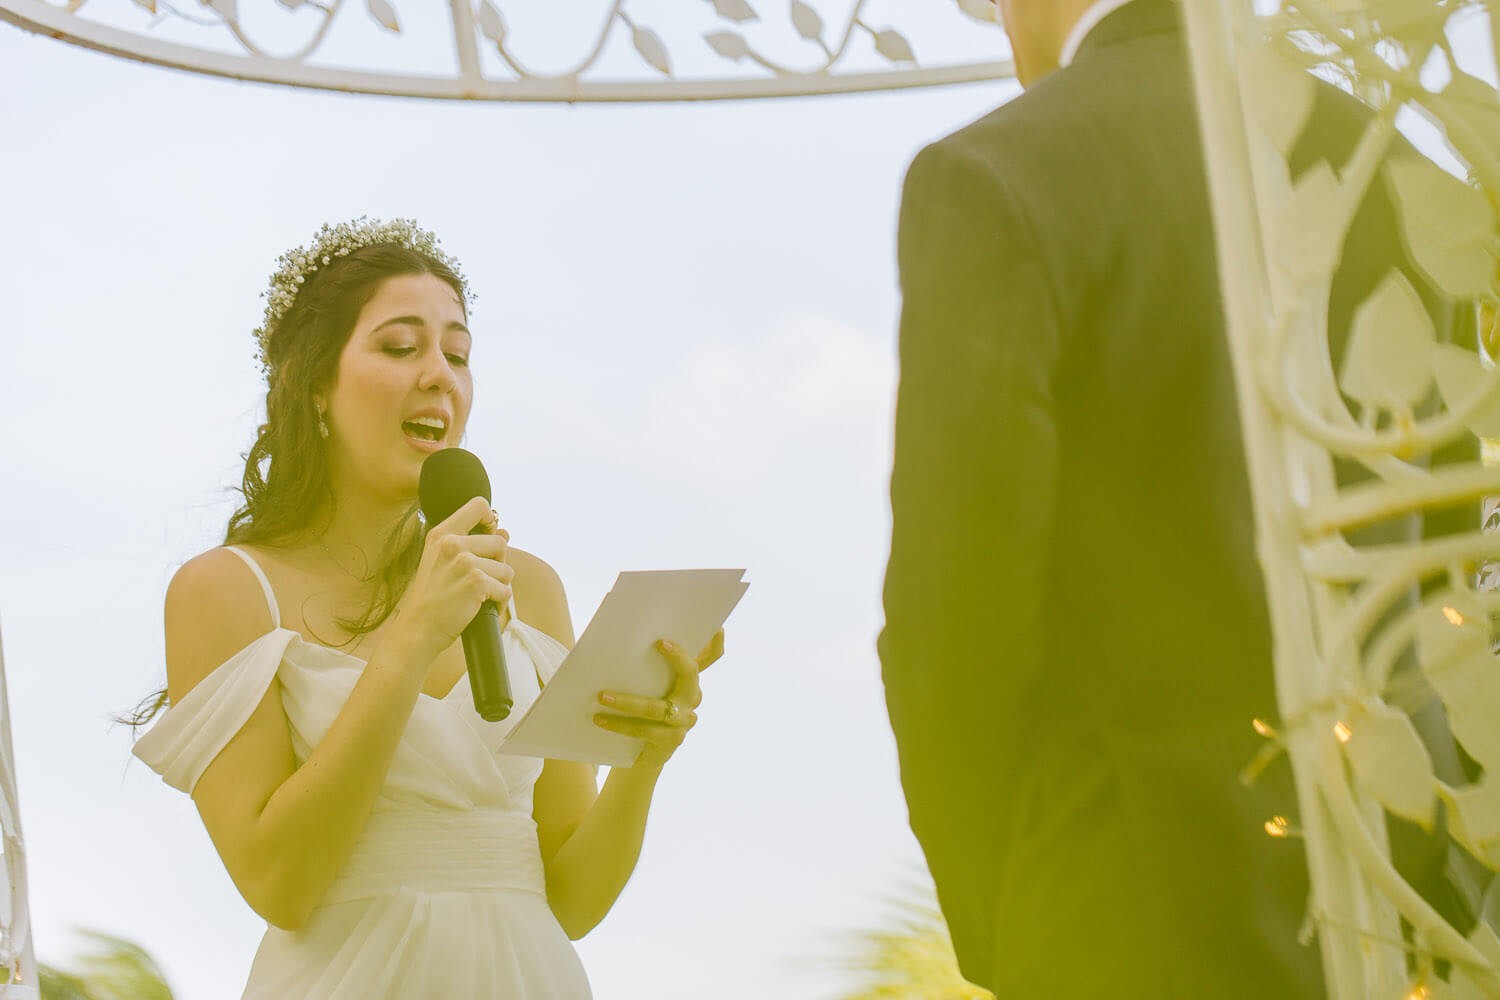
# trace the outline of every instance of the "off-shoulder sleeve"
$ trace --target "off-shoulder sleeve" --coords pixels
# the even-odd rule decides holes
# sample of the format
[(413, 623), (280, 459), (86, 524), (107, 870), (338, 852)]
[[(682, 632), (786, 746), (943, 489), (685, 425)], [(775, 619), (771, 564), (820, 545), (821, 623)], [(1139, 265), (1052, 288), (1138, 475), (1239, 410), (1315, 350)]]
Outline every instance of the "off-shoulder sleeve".
[(276, 628), (250, 643), (201, 680), (182, 700), (168, 710), (149, 731), (136, 742), (132, 752), (163, 777), (168, 785), (190, 794), (206, 769), (252, 715), (276, 674), (289, 642), (298, 634), (290, 629)]
[(545, 687), (568, 654), (568, 648), (549, 634), (528, 624), (513, 616), (507, 628), (524, 647), (534, 664), (541, 685)]

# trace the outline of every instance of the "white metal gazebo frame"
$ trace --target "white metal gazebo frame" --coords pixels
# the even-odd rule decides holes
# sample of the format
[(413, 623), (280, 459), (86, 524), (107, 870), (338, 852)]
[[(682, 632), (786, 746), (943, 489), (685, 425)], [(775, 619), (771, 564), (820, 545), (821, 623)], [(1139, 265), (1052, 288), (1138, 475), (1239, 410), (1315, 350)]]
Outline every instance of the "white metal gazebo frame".
[[(1500, 938), (1483, 916), (1467, 936), (1453, 926), (1393, 867), (1384, 824), (1387, 813), (1430, 826), (1443, 806), (1451, 839), (1493, 872), (1500, 863), (1500, 740), (1500, 661), (1493, 650), (1500, 598), (1478, 572), (1500, 558), (1500, 534), (1493, 530), (1378, 545), (1353, 541), (1364, 526), (1500, 496), (1500, 467), (1482, 460), (1431, 468), (1426, 460), (1437, 448), (1465, 438), (1500, 439), (1500, 369), (1486, 369), (1473, 347), (1442, 343), (1410, 282), (1394, 268), (1359, 310), (1337, 372), (1328, 346), (1328, 294), (1350, 222), (1369, 187), (1385, 183), (1394, 196), (1408, 253), (1429, 282), (1459, 301), (1500, 302), (1500, 145), (1469, 121), (1500, 120), (1496, 88), (1452, 64), (1449, 81), (1433, 91), (1420, 78), (1431, 56), (1454, 57), (1444, 44), (1448, 18), (1480, 2), (1440, 5), (1430, 0), (1285, 0), (1276, 19), (1256, 18), (1253, 0), (1187, 0), (1185, 11), (1214, 209), (1222, 284), (1255, 511), (1257, 548), (1270, 596), (1280, 723), (1256, 727), (1289, 754), (1296, 779), (1299, 816), (1267, 821), (1269, 835), (1304, 839), (1312, 882), (1308, 921), (1321, 949), (1330, 997), (1340, 1000), (1471, 1000), (1500, 997)], [(1292, 179), (1287, 158), (1315, 103), (1312, 66), (1345, 77), (1373, 105), (1371, 118), (1348, 163), (1336, 170), (1324, 163)], [(1408, 714), (1435, 697), (1440, 700), (1452, 734), (1491, 778), (1450, 784), (1440, 780)], [(1387, 162), (1401, 110), (1414, 110), (1439, 126), (1471, 178), (1467, 184), (1426, 161)], [(1334, 458), (1362, 465), (1372, 478), (1353, 486), (1337, 482)], [(1394, 683), (1394, 664), (1408, 653), (1421, 673), (1421, 685)], [(1500, 56), (1500, 3), (1483, 0)], [(1438, 959), (1453, 963), (1447, 978), (1438, 973)]]
[[(1348, 1000), (1500, 997), (1500, 938), (1484, 921), (1466, 938), (1405, 883), (1391, 863), (1382, 821), (1387, 812), (1421, 820), (1444, 802), (1455, 838), (1493, 868), (1500, 867), (1500, 745), (1468, 749), (1497, 775), (1494, 803), (1480, 783), (1455, 788), (1437, 780), (1406, 716), (1385, 688), (1390, 663), (1408, 646), (1443, 701), (1461, 743), (1473, 733), (1474, 718), (1500, 732), (1500, 668), (1491, 651), (1500, 595), (1477, 586), (1473, 566), (1500, 558), (1500, 533), (1487, 532), (1366, 551), (1346, 542), (1344, 531), (1372, 520), (1500, 495), (1500, 468), (1478, 464), (1432, 470), (1410, 459), (1465, 433), (1500, 438), (1500, 372), (1430, 347), (1404, 288), (1392, 280), (1364, 306), (1349, 347), (1360, 363), (1334, 374), (1326, 354), (1326, 320), (1315, 311), (1337, 261), (1337, 246), (1363, 190), (1378, 179), (1399, 106), (1408, 105), (1442, 123), (1480, 188), (1500, 197), (1500, 144), (1473, 133), (1465, 116), (1427, 96), (1409, 68), (1387, 63), (1378, 47), (1380, 19), (1448, 9), (1435, 0), (1284, 0), (1334, 45), (1323, 61), (1347, 62), (1373, 79), (1375, 118), (1344, 174), (1315, 170), (1294, 185), (1286, 174), (1285, 144), (1307, 81), (1294, 52), (1255, 13), (1255, 0), (1184, 0), (1213, 199), (1230, 338), (1256, 510), (1257, 545), (1270, 593), (1282, 731), (1270, 734), (1292, 758), (1313, 889), (1310, 908), (1333, 998)], [(151, 37), (82, 16), (88, 1), (0, 0), (0, 20), (86, 48), (204, 74), (290, 86), (429, 99), (542, 102), (695, 101), (783, 97), (922, 87), (1010, 77), (1008, 60), (920, 67), (902, 35), (861, 22), (862, 0), (833, 39), (809, 2), (791, 0), (791, 27), (824, 55), (800, 71), (774, 62), (728, 26), (703, 38), (723, 59), (750, 70), (744, 75), (679, 80), (661, 38), (629, 17), (628, 0), (613, 0), (592, 52), (568, 72), (535, 74), (512, 53), (497, 0), (449, 0), (457, 72), (447, 76), (344, 69), (308, 63), (345, 0), (277, 0), (289, 12), (308, 5), (325, 13), (323, 29), (292, 57), (268, 56), (240, 30), (237, 0), (199, 0), (201, 12), (239, 42), (242, 54)], [(13, 911), (0, 939), (13, 982), (0, 986), (0, 1000), (37, 996), (9, 729), (0, 659), (0, 812)], [(653, 78), (599, 79), (589, 75), (601, 52), (625, 36)], [(892, 68), (847, 70), (843, 63), (860, 31)], [(1436, 577), (1446, 589), (1409, 612), (1390, 615), (1393, 597)], [(1374, 474), (1374, 482), (1341, 489), (1331, 473), (1334, 456), (1355, 460)], [(721, 19), (737, 25), (756, 17), (749, 0), (710, 0)], [(481, 67), (481, 45), (493, 46), (510, 75), (488, 76)], [(364, 0), (372, 17), (393, 32), (396, 19), (388, 0)], [(1466, 99), (1500, 117), (1500, 98), (1467, 85)], [(1408, 229), (1416, 191), (1442, 186), (1428, 176), (1407, 183)], [(1500, 56), (1500, 0), (1483, 1)], [(1435, 417), (1419, 413), (1431, 382), (1444, 406)], [(1458, 673), (1476, 694), (1466, 704), (1449, 685)], [(1449, 196), (1482, 215), (1480, 202), (1447, 187)], [(956, 0), (978, 18), (990, 0)], [(1436, 958), (1455, 963), (1451, 978), (1436, 976)], [(153, 15), (169, 0), (132, 0)], [(1267, 823), (1273, 837), (1292, 832), (1285, 820)], [(1410, 942), (1402, 941), (1401, 920), (1415, 929)], [(1285, 254), (1293, 246), (1326, 252)]]
[(7, 900), (4, 917), (0, 924), (0, 978), (0, 1000), (37, 1000), (39, 993), (39, 971), (35, 958), (30, 922), (27, 873), (14, 766), (6, 676), (2, 643), (0, 643), (0, 843), (3, 847)]
[[(841, 30), (830, 33), (814, 6), (802, 0), (792, 0), (790, 24), (802, 41), (821, 49), (822, 55), (805, 67), (793, 67), (756, 50), (737, 28), (760, 17), (746, 0), (712, 0), (724, 27), (704, 35), (704, 41), (722, 58), (744, 69), (736, 74), (704, 78), (674, 77), (669, 51), (655, 31), (631, 19), (628, 0), (612, 0), (585, 59), (563, 72), (541, 73), (527, 68), (517, 54), (496, 0), (448, 0), (457, 72), (451, 75), (364, 71), (310, 63), (347, 0), (316, 4), (309, 0), (277, 0), (286, 8), (315, 7), (324, 13), (322, 25), (291, 56), (272, 56), (252, 39), (239, 20), (238, 0), (202, 0), (208, 19), (227, 31), (241, 52), (182, 44), (83, 17), (86, 0), (71, 0), (65, 6), (43, 0), (0, 0), (0, 18), (20, 28), (101, 52), (202, 74), (297, 87), (429, 99), (518, 102), (608, 103), (764, 99), (904, 89), (1011, 78), (1015, 69), (1009, 59), (919, 66), (907, 40), (893, 29), (878, 29), (861, 19), (868, 0), (856, 0)], [(652, 78), (599, 79), (590, 74), (602, 53), (621, 36), (627, 36)], [(853, 40), (867, 33), (891, 68), (882, 70), (846, 69)], [(386, 0), (366, 0), (375, 19), (394, 32), (400, 25)], [(978, 21), (993, 18), (990, 0), (957, 0), (958, 7)], [(509, 74), (488, 75), (481, 66), (481, 48), (495, 50)], [(137, 6), (157, 17), (158, 0), (134, 0)]]

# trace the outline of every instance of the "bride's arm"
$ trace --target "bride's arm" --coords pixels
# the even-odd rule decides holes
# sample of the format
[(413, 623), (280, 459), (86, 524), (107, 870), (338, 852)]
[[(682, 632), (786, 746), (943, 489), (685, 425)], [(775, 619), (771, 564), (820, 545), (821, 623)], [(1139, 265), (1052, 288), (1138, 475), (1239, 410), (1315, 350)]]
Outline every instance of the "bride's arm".
[[(602, 920), (623, 890), (638, 861), (652, 796), (661, 771), (661, 765), (613, 768), (601, 791), (597, 786), (594, 766), (570, 761), (548, 760), (534, 790), (533, 809), (545, 871), (548, 903), (564, 930), (572, 940), (582, 937)], [(555, 572), (542, 561), (512, 550), (512, 563), (517, 570), (516, 599), (520, 617), (572, 649), (574, 637), (563, 587)]]
[[(397, 612), (389, 622), (337, 717), (303, 763), (297, 766), (278, 684), (272, 682), (251, 716), (202, 774), (191, 792), (209, 833), (234, 882), (253, 909), (274, 925), (292, 931), (304, 924), (353, 850), (371, 812), (433, 659), (450, 644), (486, 597), (503, 605), (510, 598), (510, 568), (502, 563), (506, 542), (498, 536), (466, 534), (491, 512), (488, 504), (476, 498), (429, 532), (421, 562)], [(270, 622), (253, 578), (230, 552), (215, 549), (185, 564), (172, 579), (166, 599), (166, 646), (169, 695), (174, 705), (212, 670), (265, 631)]]
[[(551, 778), (550, 800), (575, 815), (586, 799), (590, 801), (568, 837), (553, 847), (550, 857), (544, 845), (543, 851), (549, 904), (569, 938), (580, 939), (604, 918), (624, 888), (638, 861), (651, 800), (661, 768), (613, 768), (602, 789), (596, 795), (592, 767), (573, 762), (547, 761), (543, 779)], [(537, 810), (544, 809), (539, 780)]]
[[(291, 931), (301, 927), (352, 849), (375, 801), (422, 684), (431, 655), (406, 642), (397, 631), (382, 639), (331, 728), (301, 767), (297, 766), (278, 684), (274, 680), (249, 719), (205, 770), (191, 794), (230, 876), (251, 908), (273, 925)], [(176, 703), (216, 666), (263, 632), (270, 625), (254, 580), (235, 556), (215, 549), (183, 565), (168, 588), (165, 613), (167, 666), (170, 700)]]

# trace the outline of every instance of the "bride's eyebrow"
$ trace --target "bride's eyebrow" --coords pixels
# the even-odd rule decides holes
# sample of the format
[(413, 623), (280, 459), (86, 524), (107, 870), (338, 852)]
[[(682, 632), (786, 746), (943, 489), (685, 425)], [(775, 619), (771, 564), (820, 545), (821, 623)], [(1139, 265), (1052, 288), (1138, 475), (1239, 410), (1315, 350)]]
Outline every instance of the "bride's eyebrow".
[(386, 328), (392, 326), (400, 325), (425, 326), (424, 322), (420, 317), (412, 315), (407, 315), (389, 319), (376, 326), (370, 333), (377, 333)]
[[(389, 326), (398, 325), (410, 325), (420, 327), (427, 326), (422, 318), (414, 315), (408, 315), (393, 318), (383, 322), (373, 329), (371, 333), (377, 333)], [(462, 323), (454, 321), (447, 324), (446, 330), (470, 334), (468, 328)]]

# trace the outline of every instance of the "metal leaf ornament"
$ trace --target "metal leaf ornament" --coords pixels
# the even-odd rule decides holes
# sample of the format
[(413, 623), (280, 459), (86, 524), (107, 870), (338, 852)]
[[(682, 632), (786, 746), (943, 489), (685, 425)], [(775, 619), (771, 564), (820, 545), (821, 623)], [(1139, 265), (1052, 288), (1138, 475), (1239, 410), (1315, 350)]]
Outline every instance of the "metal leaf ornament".
[(958, 4), (963, 13), (977, 20), (987, 22), (994, 22), (998, 20), (998, 6), (990, 0), (958, 0)]
[[(1461, 964), (1456, 963), (1446, 984), (1432, 984), (1444, 988), (1432, 990), (1432, 1000), (1488, 1000), (1490, 994), (1476, 983)], [(1469, 942), (1494, 965), (1500, 966), (1500, 938), (1486, 922), (1480, 921), (1468, 936)]]
[[(1321, 801), (1303, 829), (1314, 896), (1304, 929), (1322, 950), (1330, 996), (1418, 1000), (1449, 996), (1500, 998), (1500, 943), (1487, 931), (1467, 942), (1452, 914), (1419, 889), (1387, 835), (1385, 820), (1400, 816), (1433, 830), (1445, 814), (1449, 825), (1430, 846), (1459, 886), (1450, 898), (1467, 908), (1490, 878), (1469, 868), (1500, 866), (1500, 659), (1491, 649), (1500, 608), (1500, 533), (1363, 531), (1369, 525), (1402, 529), (1438, 511), (1477, 515), (1481, 499), (1500, 511), (1500, 463), (1482, 461), (1468, 432), (1500, 439), (1500, 375), (1482, 367), (1468, 319), (1476, 297), (1496, 282), (1500, 100), (1460, 78), (1459, 66), (1488, 77), (1491, 53), (1459, 45), (1459, 15), (1495, 0), (1208, 0), (1184, 4), (1226, 298), (1233, 363), (1244, 387), (1245, 444), (1267, 582), (1278, 648), (1278, 708), (1312, 738), (1284, 740), (1301, 794)], [(1370, 210), (1387, 196), (1408, 247), (1398, 268), (1383, 263), (1354, 302), (1346, 339), (1337, 325), (1340, 259), (1349, 264), (1372, 252), (1364, 235)], [(1355, 93), (1368, 105), (1353, 152), (1324, 162), (1301, 155), (1330, 138), (1314, 134), (1330, 82)], [(1412, 717), (1419, 708), (1446, 717), (1447, 732), (1483, 770), (1486, 783), (1442, 783)], [(1454, 162), (1473, 174), (1475, 190), (1419, 156), (1400, 135), (1414, 113), (1438, 126)], [(1427, 310), (1436, 301), (1458, 321), (1453, 329)], [(1475, 591), (1486, 563), (1498, 586)], [(1337, 463), (1360, 466), (1370, 474), (1344, 477)], [(1461, 967), (1472, 982), (1447, 991)], [(1405, 670), (1410, 653), (1420, 674)]]
[(794, 26), (802, 38), (812, 41), (821, 42), (825, 26), (820, 14), (813, 8), (802, 0), (791, 0), (791, 18)]
[(1482, 393), (1485, 400), (1466, 421), (1466, 426), (1480, 438), (1500, 438), (1500, 368), (1493, 372), (1487, 372), (1474, 354), (1456, 345), (1439, 344), (1432, 351), (1432, 369), (1445, 404), (1451, 411), (1463, 408)]
[(916, 59), (914, 53), (906, 39), (898, 31), (887, 29), (873, 33), (876, 50), (883, 56), (892, 62), (906, 62), (915, 63)]
[(720, 16), (738, 23), (758, 20), (759, 16), (745, 0), (713, 0), (714, 7)]
[(1451, 732), (1472, 758), (1488, 769), (1500, 770), (1500, 727), (1494, 724), (1500, 716), (1500, 662), (1490, 651), (1491, 633), (1488, 611), (1478, 596), (1468, 591), (1451, 591), (1433, 598), (1417, 614), (1417, 652), (1423, 673), (1446, 707)]
[(704, 36), (709, 45), (720, 55), (728, 59), (737, 61), (746, 57), (750, 54), (750, 49), (747, 41), (738, 33), (731, 31), (718, 31), (709, 33)]
[(1485, 144), (1492, 155), (1500, 156), (1500, 92), (1481, 79), (1460, 70), (1454, 70), (1451, 79), (1441, 93), (1429, 97), (1428, 101), (1443, 118), (1455, 120), (1464, 126), (1481, 142)]
[(368, 9), (372, 17), (388, 31), (399, 34), (401, 30), (395, 10), (387, 0), (367, 0)]
[[(595, 4), (549, 5), (563, 14), (541, 30), (505, 30), (516, 11), (503, 0), (461, 0), (407, 5), (401, 0), (357, 0), (351, 13), (342, 0), (256, 0), (253, 7), (239, 0), (0, 0), (0, 19), (60, 40), (135, 56), (197, 73), (336, 92), (370, 93), (407, 98), (564, 104), (699, 101), (896, 90), (1013, 77), (1013, 63), (988, 50), (966, 50), (956, 38), (946, 37), (922, 50), (924, 66), (916, 66), (910, 46), (894, 29), (907, 29), (898, 18), (921, 18), (914, 5), (897, 2), (889, 25), (874, 25), (864, 0), (839, 5), (807, 0), (679, 0), (665, 4), (620, 0)], [(679, 8), (679, 28), (691, 23), (696, 5), (700, 36), (719, 28), (739, 30), (747, 40), (749, 56), (738, 56), (739, 45), (721, 38), (717, 45), (739, 66), (725, 66), (700, 49), (681, 66), (667, 11)], [(961, 1), (976, 16), (991, 0), (933, 0), (940, 7)], [(371, 21), (398, 37), (416, 33), (403, 47), (370, 30)], [(750, 23), (779, 19), (779, 31), (767, 26), (765, 47)], [(170, 51), (160, 49), (156, 30), (165, 21), (172, 36)]]
[(1450, 835), (1467, 850), (1491, 869), (1500, 869), (1500, 789), (1485, 777), (1476, 783), (1455, 789), (1445, 787), (1442, 796), (1448, 805), (1447, 824)]
[(1284, 157), (1289, 154), (1306, 125), (1314, 108), (1316, 85), (1314, 78), (1273, 43), (1267, 42), (1248, 52), (1242, 67), (1254, 119)]
[(1387, 175), (1401, 216), (1403, 236), (1414, 261), (1431, 281), (1456, 298), (1476, 298), (1485, 295), (1494, 285), (1496, 260), (1494, 251), (1496, 235), (1495, 212), (1484, 192), (1459, 181), (1424, 159), (1404, 157), (1387, 164)]
[(498, 46), (502, 45), (508, 33), (507, 25), (499, 9), (489, 0), (483, 0), (477, 13), (477, 23), (483, 35)]
[(635, 27), (632, 33), (632, 40), (635, 48), (645, 61), (664, 75), (671, 75), (670, 61), (666, 48), (657, 34), (649, 28)]
[(1278, 211), (1273, 232), (1273, 258), (1285, 274), (1295, 280), (1304, 281), (1318, 280), (1333, 273), (1345, 233), (1339, 213), (1338, 202), (1341, 187), (1335, 173), (1325, 160), (1304, 172), (1295, 185), (1291, 195)]
[(1406, 42), (1418, 42), (1430, 39), (1441, 31), (1449, 12), (1432, 0), (1365, 0), (1365, 5), (1371, 17), (1385, 33)]
[(1427, 396), (1432, 386), (1431, 352), (1437, 341), (1433, 325), (1416, 290), (1401, 272), (1393, 269), (1373, 293), (1357, 310), (1340, 375), (1340, 386), (1346, 394), (1368, 408), (1396, 409), (1402, 404), (1414, 406)]
[(1437, 784), (1429, 755), (1409, 717), (1404, 713), (1376, 700), (1353, 708), (1347, 720), (1337, 730), (1356, 780), (1392, 813), (1412, 821), (1430, 832), (1435, 818), (1438, 799)]

